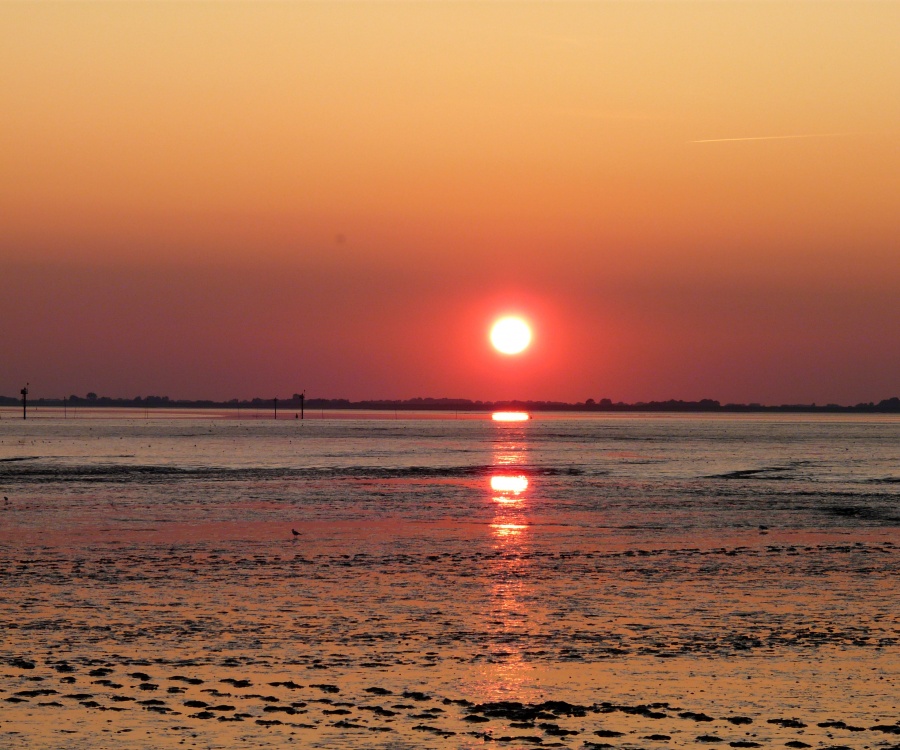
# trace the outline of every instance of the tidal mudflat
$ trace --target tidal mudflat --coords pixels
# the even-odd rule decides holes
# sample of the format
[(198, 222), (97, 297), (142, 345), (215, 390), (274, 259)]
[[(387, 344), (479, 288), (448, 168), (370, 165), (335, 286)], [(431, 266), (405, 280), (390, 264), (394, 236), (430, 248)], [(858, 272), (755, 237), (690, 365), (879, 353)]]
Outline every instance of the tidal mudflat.
[(243, 420), (186, 415), (183, 419), (100, 418), (16, 420), (4, 411), (0, 426), (0, 748), (308, 747), (461, 748), (488, 746), (591, 748), (763, 747), (900, 748), (900, 474), (900, 421), (890, 418), (546, 417), (512, 425), (477, 420)]

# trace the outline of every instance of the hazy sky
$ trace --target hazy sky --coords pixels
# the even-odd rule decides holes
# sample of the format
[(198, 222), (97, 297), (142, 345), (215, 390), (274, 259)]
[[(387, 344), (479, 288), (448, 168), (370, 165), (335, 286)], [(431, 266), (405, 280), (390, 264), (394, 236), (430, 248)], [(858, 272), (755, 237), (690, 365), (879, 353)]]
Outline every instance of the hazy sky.
[[(437, 397), (632, 400), (717, 398), (723, 401), (854, 403), (900, 395), (900, 3), (896, 2), (455, 2), (94, 2), (0, 3), (0, 394), (13, 395), (29, 380), (33, 396), (166, 394), (176, 398), (286, 397), (305, 388), (308, 396), (367, 398)], [(534, 323), (535, 341), (527, 353), (511, 359), (491, 351), (487, 336), (491, 320), (505, 312), (520, 312)]]

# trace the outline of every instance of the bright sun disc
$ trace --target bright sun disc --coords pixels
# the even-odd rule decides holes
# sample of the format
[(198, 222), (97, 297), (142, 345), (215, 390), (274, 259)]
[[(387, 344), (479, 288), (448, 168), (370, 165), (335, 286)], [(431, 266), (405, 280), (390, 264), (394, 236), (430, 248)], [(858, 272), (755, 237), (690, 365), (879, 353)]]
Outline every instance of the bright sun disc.
[(499, 352), (510, 355), (520, 353), (526, 349), (531, 341), (532, 335), (528, 324), (519, 317), (504, 317), (496, 322), (490, 331), (490, 339), (492, 344)]

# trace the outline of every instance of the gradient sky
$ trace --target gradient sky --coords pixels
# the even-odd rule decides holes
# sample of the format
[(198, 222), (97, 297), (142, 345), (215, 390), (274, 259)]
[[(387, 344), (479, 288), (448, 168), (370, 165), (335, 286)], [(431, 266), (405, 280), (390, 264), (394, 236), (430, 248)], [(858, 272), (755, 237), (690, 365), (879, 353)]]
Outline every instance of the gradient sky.
[[(174, 398), (285, 397), (304, 389), (309, 397), (383, 398), (434, 397), (645, 400), (673, 398), (772, 403), (877, 401), (900, 393), (900, 2), (457, 2), (0, 3), (0, 394), (13, 395), (28, 380), (35, 398), (95, 392), (111, 396), (168, 395)], [(535, 345), (516, 359), (493, 353), (486, 337), (493, 318), (518, 311), (535, 325)]]

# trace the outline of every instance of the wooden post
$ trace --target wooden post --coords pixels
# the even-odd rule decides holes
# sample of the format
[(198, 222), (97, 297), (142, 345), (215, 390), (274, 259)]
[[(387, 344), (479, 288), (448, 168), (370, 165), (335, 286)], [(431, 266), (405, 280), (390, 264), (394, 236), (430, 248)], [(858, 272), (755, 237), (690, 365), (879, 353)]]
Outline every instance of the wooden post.
[(23, 387), (20, 392), (22, 396), (23, 400), (23, 420), (27, 419), (27, 399), (28, 389), (26, 383), (26, 387)]

